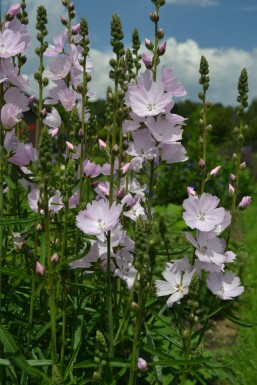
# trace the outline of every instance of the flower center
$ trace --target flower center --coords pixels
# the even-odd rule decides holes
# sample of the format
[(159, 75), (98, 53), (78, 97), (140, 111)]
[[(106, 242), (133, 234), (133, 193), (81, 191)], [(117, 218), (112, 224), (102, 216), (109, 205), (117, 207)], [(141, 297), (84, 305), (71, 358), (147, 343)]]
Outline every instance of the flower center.
[(147, 108), (150, 112), (151, 111), (155, 109), (155, 104), (153, 103), (148, 103)]
[(98, 222), (98, 226), (100, 229), (104, 229), (106, 227), (106, 223), (101, 219), (98, 219), (97, 224)]
[(198, 213), (197, 217), (200, 221), (204, 221), (205, 219), (205, 214), (201, 212), (199, 213)]
[(0, 44), (0, 54), (5, 54), (6, 52), (5, 46), (2, 44)]

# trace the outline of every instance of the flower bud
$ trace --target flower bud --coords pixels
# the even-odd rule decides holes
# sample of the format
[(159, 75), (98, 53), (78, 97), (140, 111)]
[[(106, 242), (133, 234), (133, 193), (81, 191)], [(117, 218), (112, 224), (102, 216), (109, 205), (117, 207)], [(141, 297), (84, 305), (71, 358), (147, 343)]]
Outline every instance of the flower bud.
[(140, 371), (144, 372), (148, 370), (147, 363), (147, 361), (146, 361), (142, 358), (139, 357), (138, 359), (137, 366)]
[(230, 178), (231, 181), (235, 181), (236, 180), (236, 176), (235, 175), (231, 173), (229, 178)]
[(193, 195), (191, 196), (196, 196), (196, 193), (193, 187), (188, 186), (187, 188), (187, 192), (188, 196)]
[(37, 260), (35, 270), (38, 274), (43, 275), (44, 275), (45, 269), (43, 265), (41, 265)]
[(205, 169), (206, 165), (204, 160), (202, 159), (200, 159), (199, 162), (199, 168), (201, 169)]
[(235, 189), (233, 185), (231, 184), (229, 184), (229, 189), (228, 187), (229, 195), (233, 196), (235, 191)]
[(164, 31), (161, 27), (157, 32), (157, 35), (159, 39), (162, 39), (164, 36)]
[(46, 108), (43, 108), (41, 112), (40, 111), (40, 116), (41, 118), (45, 118), (47, 116), (47, 112)]
[(244, 210), (251, 202), (252, 198), (249, 196), (245, 196), (245, 198), (244, 196), (238, 206), (240, 210)]
[(216, 176), (219, 171), (221, 168), (221, 166), (217, 166), (217, 167), (212, 170), (211, 169), (210, 176)]
[(57, 253), (54, 253), (51, 258), (51, 262), (54, 264), (57, 264), (59, 260), (59, 257)]
[(166, 49), (166, 41), (163, 41), (159, 47), (158, 46), (157, 52), (159, 56), (161, 56), (165, 53)]
[(240, 169), (242, 170), (246, 169), (246, 162), (242, 162), (240, 165)]
[(149, 15), (151, 21), (154, 21), (152, 22), (157, 23), (159, 20), (159, 16), (157, 12), (151, 12)]
[(100, 139), (98, 139), (98, 141), (99, 149), (103, 149), (107, 147), (106, 143), (102, 140)]
[(154, 46), (154, 45), (149, 39), (145, 39), (145, 44), (146, 48), (150, 50), (151, 52), (153, 50)]
[(152, 59), (147, 53), (143, 52), (142, 55), (142, 60), (145, 65), (145, 66), (147, 69), (151, 69), (153, 64), (152, 61)]
[(69, 25), (68, 24), (67, 19), (63, 16), (61, 16), (61, 23), (65, 26)]

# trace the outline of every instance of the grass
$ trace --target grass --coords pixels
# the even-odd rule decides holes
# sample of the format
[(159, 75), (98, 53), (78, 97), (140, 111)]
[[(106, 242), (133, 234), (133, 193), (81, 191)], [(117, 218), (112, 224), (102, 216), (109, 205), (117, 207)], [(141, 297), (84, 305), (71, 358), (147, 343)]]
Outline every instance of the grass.
[[(257, 302), (256, 298), (257, 294), (257, 218), (257, 205), (252, 204), (242, 213), (240, 226), (242, 239), (244, 240), (244, 248), (246, 251), (244, 260), (242, 262), (242, 271), (241, 275), (245, 290), (241, 300), (242, 302), (239, 309), (239, 317), (250, 322), (257, 323)], [(232, 358), (236, 359), (232, 369), (230, 380), (227, 380), (227, 384), (240, 385), (253, 385), (257, 383), (257, 325), (251, 328), (239, 327), (236, 342), (232, 350)]]

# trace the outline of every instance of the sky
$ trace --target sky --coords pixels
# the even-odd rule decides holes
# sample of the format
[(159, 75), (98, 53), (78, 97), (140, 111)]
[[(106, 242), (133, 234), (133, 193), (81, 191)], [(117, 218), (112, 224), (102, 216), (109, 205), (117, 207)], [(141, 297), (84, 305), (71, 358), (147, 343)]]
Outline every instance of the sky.
[[(188, 91), (187, 99), (196, 100), (200, 89), (198, 81), (199, 75), (198, 71), (201, 55), (205, 56), (209, 62), (211, 82), (208, 97), (213, 103), (220, 102), (226, 105), (236, 105), (238, 78), (243, 67), (247, 69), (249, 76), (250, 100), (257, 97), (257, 0), (166, 0), (166, 5), (161, 8), (159, 26), (164, 29), (167, 46), (166, 54), (162, 57), (161, 65), (165, 64), (174, 70), (175, 75)], [(90, 53), (94, 66), (90, 88), (95, 93), (97, 98), (104, 97), (106, 88), (111, 83), (108, 77), (108, 63), (113, 54), (109, 43), (110, 39), (110, 22), (112, 14), (116, 13), (120, 16), (123, 26), (125, 47), (130, 47), (132, 30), (137, 27), (142, 43), (141, 52), (147, 52), (143, 43), (145, 38), (153, 39), (153, 24), (149, 18), (149, 13), (155, 9), (153, 3), (149, 0), (74, 0), (76, 15), (75, 22), (79, 22), (82, 15), (88, 19), (91, 45)], [(49, 30), (48, 42), (52, 44), (52, 36), (61, 31), (63, 27), (60, 22), (60, 15), (65, 13), (60, 0), (27, 0), (28, 11), (31, 22), (30, 29), (32, 33), (36, 12), (37, 5), (44, 4), (48, 12)], [(34, 33), (33, 47), (27, 53), (29, 59), (26, 69), (32, 80), (33, 86), (33, 73), (37, 65), (33, 53), (36, 42)], [(5, 9), (18, 0), (0, 0)]]

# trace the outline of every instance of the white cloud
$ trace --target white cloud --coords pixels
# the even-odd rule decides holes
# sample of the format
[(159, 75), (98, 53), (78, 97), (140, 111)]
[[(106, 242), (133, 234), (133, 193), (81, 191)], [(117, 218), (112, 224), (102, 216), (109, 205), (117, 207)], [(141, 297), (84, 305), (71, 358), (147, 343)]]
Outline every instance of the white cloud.
[(199, 76), (199, 65), (202, 54), (208, 59), (210, 74), (210, 87), (208, 91), (208, 98), (213, 102), (220, 102), (227, 105), (232, 105), (236, 104), (237, 92), (237, 84), (242, 68), (246, 67), (249, 77), (250, 99), (257, 96), (257, 49), (250, 51), (246, 51), (241, 49), (231, 48), (200, 48), (198, 44), (192, 40), (188, 40), (182, 43), (178, 43), (174, 38), (169, 38), (167, 42), (167, 50), (162, 62), (173, 68), (176, 76), (186, 88), (188, 91), (188, 97), (193, 100), (197, 99), (200, 86), (198, 82)]
[[(210, 85), (207, 96), (212, 103), (220, 102), (225, 105), (236, 105), (237, 91), (237, 84), (242, 68), (246, 68), (249, 76), (250, 100), (257, 96), (257, 49), (250, 51), (246, 51), (234, 48), (200, 48), (198, 44), (192, 40), (188, 40), (182, 43), (178, 43), (174, 38), (167, 39), (167, 48), (166, 53), (161, 59), (161, 65), (165, 64), (174, 70), (175, 75), (180, 82), (185, 86), (188, 92), (188, 98), (192, 100), (198, 100), (198, 93), (201, 89), (199, 83), (199, 62), (203, 54), (209, 62), (210, 78)], [(108, 61), (113, 56), (111, 51), (102, 53), (96, 50), (92, 50), (91, 54), (94, 67), (92, 74), (92, 81), (90, 84), (90, 89), (95, 92), (98, 98), (104, 98), (107, 86), (112, 84), (108, 76), (109, 68)]]
[(166, 0), (166, 3), (169, 4), (185, 5), (196, 6), (205, 7), (209, 6), (213, 6), (218, 5), (218, 1), (216, 0)]

